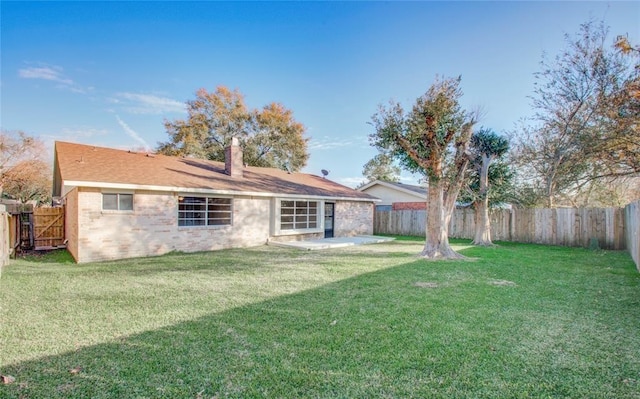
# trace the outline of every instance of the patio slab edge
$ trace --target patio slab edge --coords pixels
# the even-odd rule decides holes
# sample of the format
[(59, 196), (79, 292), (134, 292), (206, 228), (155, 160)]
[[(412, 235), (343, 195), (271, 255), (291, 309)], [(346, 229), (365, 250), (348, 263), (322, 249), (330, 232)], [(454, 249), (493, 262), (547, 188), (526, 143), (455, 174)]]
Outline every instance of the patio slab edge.
[(295, 248), (306, 250), (318, 250), (336, 248), (360, 245), (380, 243), (394, 240), (396, 238), (390, 237), (385, 237), (369, 235), (363, 235), (359, 236), (326, 238), (304, 241), (277, 242), (273, 241), (269, 242), (268, 245)]

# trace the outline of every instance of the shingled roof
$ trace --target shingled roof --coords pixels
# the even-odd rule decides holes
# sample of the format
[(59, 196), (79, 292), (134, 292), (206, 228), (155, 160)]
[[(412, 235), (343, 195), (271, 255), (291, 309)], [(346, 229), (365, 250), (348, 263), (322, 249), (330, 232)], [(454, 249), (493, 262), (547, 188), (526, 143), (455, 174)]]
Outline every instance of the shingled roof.
[(243, 170), (243, 177), (235, 178), (225, 174), (225, 163), (199, 159), (168, 156), (64, 142), (56, 142), (55, 147), (54, 176), (54, 196), (64, 195), (74, 187), (89, 187), (158, 190), (185, 192), (218, 193), (270, 196), (314, 197), (368, 201), (377, 201), (374, 197), (318, 176), (304, 173), (289, 173), (280, 169), (247, 166)]

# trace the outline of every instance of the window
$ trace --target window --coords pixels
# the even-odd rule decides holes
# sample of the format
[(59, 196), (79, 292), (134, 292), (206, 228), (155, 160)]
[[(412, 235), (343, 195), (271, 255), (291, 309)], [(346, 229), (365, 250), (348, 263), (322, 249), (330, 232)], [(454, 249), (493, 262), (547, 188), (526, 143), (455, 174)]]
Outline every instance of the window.
[(133, 209), (133, 194), (111, 193), (102, 193), (102, 210), (109, 210), (132, 211)]
[(178, 216), (178, 226), (210, 226), (231, 225), (232, 215), (232, 198), (188, 197), (179, 197)]
[(280, 218), (280, 230), (293, 230), (314, 229), (318, 227), (318, 215), (319, 207), (317, 201), (302, 201), (285, 200), (281, 201)]

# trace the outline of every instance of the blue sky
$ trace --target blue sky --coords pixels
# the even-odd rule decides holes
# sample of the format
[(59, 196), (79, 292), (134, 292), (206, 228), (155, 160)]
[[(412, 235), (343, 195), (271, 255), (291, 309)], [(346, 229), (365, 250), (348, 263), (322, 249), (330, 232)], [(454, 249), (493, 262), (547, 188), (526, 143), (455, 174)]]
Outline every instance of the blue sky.
[(202, 87), (212, 91), (219, 85), (240, 89), (252, 109), (277, 101), (293, 111), (295, 118), (308, 128), (310, 160), (304, 172), (319, 174), (321, 169), (329, 169), (331, 179), (353, 187), (363, 181), (362, 166), (377, 153), (367, 142), (372, 129), (368, 123), (379, 105), (392, 98), (408, 106), (427, 89), (437, 76), (462, 76), (463, 105), (469, 109), (481, 107), (485, 113), (480, 125), (502, 132), (512, 130), (519, 119), (531, 115), (529, 98), (543, 52), (555, 56), (565, 45), (563, 34), (577, 32), (580, 24), (592, 18), (609, 24), (611, 39), (626, 33), (634, 44), (640, 42), (640, 2), (105, 2), (0, 2), (0, 6), (1, 30), (0, 126), (5, 130), (21, 130), (44, 139), (51, 149), (54, 139), (127, 149), (146, 146), (152, 148), (168, 138), (162, 121), (185, 118), (184, 102), (194, 98), (195, 91)]

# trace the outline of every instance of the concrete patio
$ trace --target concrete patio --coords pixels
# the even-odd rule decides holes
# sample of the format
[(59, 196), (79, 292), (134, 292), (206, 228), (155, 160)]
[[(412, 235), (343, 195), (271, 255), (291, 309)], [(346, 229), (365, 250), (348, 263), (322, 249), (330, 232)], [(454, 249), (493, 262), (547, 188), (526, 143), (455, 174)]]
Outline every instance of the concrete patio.
[(304, 241), (278, 242), (269, 242), (269, 245), (298, 248), (304, 250), (317, 250), (335, 248), (351, 246), (387, 242), (395, 239), (392, 237), (385, 237), (369, 235), (363, 235), (359, 236), (326, 238)]

